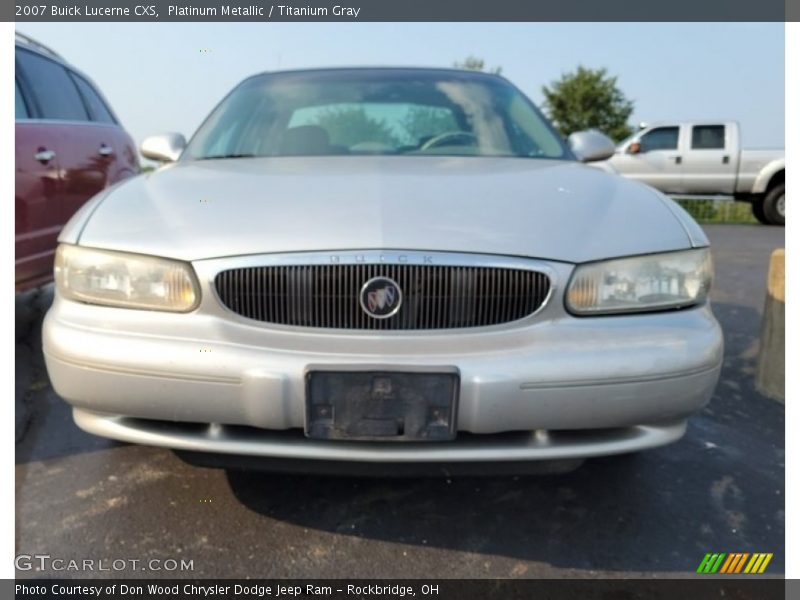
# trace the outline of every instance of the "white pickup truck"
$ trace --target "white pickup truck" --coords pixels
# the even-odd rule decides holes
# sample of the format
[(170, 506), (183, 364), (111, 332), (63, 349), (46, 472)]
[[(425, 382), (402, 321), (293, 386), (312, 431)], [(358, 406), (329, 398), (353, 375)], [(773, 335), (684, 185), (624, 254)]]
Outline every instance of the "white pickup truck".
[(698, 121), (694, 122), (662, 122), (645, 125), (639, 131), (619, 145), (613, 157), (596, 165), (605, 170), (647, 183), (665, 193), (676, 196), (723, 195), (751, 202), (754, 216), (764, 224), (784, 225), (785, 219), (785, 158), (783, 150), (743, 150), (740, 146), (740, 130), (737, 122)]

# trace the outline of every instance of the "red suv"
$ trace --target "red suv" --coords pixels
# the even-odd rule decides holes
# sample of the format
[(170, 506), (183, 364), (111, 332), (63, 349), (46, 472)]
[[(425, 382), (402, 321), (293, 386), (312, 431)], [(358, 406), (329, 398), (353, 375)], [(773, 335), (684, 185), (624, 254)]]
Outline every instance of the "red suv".
[(138, 160), (133, 140), (125, 131), (101, 94), (89, 78), (69, 65), (56, 53), (26, 36), (16, 34), (15, 114), (16, 121), (15, 178), (15, 287), (18, 292), (52, 281), (53, 260), (57, 237), (63, 225), (88, 199), (106, 187), (139, 172)]

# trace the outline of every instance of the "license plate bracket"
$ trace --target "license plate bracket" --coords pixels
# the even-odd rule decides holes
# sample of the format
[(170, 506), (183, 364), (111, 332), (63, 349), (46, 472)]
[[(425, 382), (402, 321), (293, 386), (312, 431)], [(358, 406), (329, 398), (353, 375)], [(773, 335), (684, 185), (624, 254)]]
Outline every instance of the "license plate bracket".
[(306, 378), (306, 410), (305, 433), (308, 438), (329, 440), (410, 441), (447, 441), (455, 438), (457, 409), (460, 380), (458, 372), (340, 371), (308, 371)]

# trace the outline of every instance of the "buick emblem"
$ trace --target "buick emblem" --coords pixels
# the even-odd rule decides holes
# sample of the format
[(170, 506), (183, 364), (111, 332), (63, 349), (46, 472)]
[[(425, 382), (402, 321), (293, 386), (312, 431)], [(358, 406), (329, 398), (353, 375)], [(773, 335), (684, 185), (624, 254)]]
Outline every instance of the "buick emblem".
[(403, 300), (402, 293), (398, 284), (390, 278), (384, 277), (376, 277), (367, 281), (361, 289), (359, 299), (362, 309), (370, 316), (377, 319), (382, 319), (390, 317), (396, 314), (399, 310)]

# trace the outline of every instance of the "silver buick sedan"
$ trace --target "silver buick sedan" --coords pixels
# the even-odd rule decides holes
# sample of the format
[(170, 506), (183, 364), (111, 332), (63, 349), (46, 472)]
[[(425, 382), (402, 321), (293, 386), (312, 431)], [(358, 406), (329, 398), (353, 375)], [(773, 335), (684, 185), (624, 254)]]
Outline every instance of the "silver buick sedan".
[(376, 466), (389, 472), (402, 466), (565, 461), (644, 450), (680, 439), (689, 416), (708, 402), (719, 376), (723, 337), (708, 302), (712, 270), (708, 239), (696, 223), (675, 203), (652, 188), (581, 164), (609, 157), (614, 145), (597, 131), (573, 134), (566, 143), (520, 90), (499, 76), (455, 70), (370, 68), (269, 72), (246, 79), (222, 100), (188, 143), (178, 133), (155, 136), (142, 143), (142, 155), (166, 163), (154, 172), (119, 183), (91, 200), (62, 231), (55, 267), (56, 297), (44, 324), (44, 354), (53, 388), (72, 406), (76, 423), (88, 432), (130, 442), (240, 457), (267, 457), (298, 466), (302, 461)]

